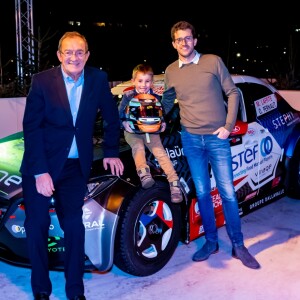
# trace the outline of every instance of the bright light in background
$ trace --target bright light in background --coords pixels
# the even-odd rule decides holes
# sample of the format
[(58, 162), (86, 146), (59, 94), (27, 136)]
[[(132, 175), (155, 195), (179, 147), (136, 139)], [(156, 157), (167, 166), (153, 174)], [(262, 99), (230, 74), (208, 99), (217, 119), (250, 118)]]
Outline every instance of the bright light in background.
[(284, 47), (283, 54), (287, 54), (287, 50), (286, 47)]
[(105, 22), (97, 22), (93, 24), (97, 25), (95, 26), (101, 27), (105, 27), (106, 26)]
[(68, 24), (72, 26), (81, 26), (81, 22), (77, 21), (68, 21)]

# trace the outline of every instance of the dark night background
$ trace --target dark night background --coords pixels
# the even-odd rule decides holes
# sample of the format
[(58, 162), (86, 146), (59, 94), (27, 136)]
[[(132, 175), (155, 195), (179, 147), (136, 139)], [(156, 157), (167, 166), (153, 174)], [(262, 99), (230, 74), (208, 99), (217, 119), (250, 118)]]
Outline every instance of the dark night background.
[[(154, 71), (158, 74), (163, 72), (167, 65), (177, 58), (177, 54), (171, 43), (170, 30), (172, 25), (177, 21), (184, 20), (191, 22), (199, 33), (197, 50), (204, 53), (214, 53), (221, 56), (231, 73), (242, 73), (259, 77), (289, 77), (292, 68), (294, 78), (299, 78), (299, 49), (300, 33), (295, 33), (298, 23), (297, 9), (286, 1), (279, 6), (270, 1), (262, 3), (247, 2), (232, 4), (203, 3), (198, 1), (180, 2), (179, 4), (165, 3), (158, 1), (141, 2), (135, 3), (131, 1), (118, 3), (93, 0), (71, 1), (55, 0), (49, 1), (33, 0), (32, 7), (35, 36), (38, 40), (43, 40), (42, 47), (41, 68), (46, 69), (58, 64), (56, 53), (58, 40), (65, 31), (78, 31), (85, 35), (88, 41), (91, 54), (87, 64), (104, 69), (108, 74), (110, 81), (121, 81), (130, 79), (132, 69), (136, 64), (146, 61), (154, 67)], [(1, 0), (0, 7), (0, 19), (1, 37), (0, 41), (3, 76), (7, 73), (13, 77), (14, 65), (6, 62), (16, 58), (15, 0)], [(96, 22), (105, 22), (105, 27), (96, 26)], [(241, 57), (237, 57), (236, 53), (241, 53)], [(71, 20), (76, 25), (69, 25)], [(81, 26), (77, 26), (76, 22), (80, 22)]]

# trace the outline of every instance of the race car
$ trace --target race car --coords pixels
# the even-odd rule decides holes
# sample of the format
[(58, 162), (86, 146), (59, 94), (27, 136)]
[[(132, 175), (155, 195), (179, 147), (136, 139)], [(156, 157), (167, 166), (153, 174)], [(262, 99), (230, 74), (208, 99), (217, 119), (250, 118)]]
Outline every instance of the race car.
[[(161, 135), (162, 142), (180, 178), (184, 200), (181, 204), (175, 204), (171, 202), (169, 186), (166, 176), (154, 156), (147, 151), (147, 160), (156, 183), (151, 189), (143, 189), (136, 171), (130, 148), (122, 136), (120, 142), (120, 157), (126, 169), (121, 177), (114, 176), (105, 171), (102, 165), (103, 154), (102, 145), (101, 116), (95, 124), (94, 149), (94, 160), (83, 208), (83, 221), (85, 228), (85, 237), (86, 271), (109, 271), (114, 264), (123, 271), (136, 276), (148, 276), (161, 270), (171, 258), (179, 242), (187, 244), (204, 234), (195, 194), (195, 189), (181, 143), (180, 132), (179, 108), (176, 100), (173, 109), (165, 118), (167, 128)], [(286, 195), (300, 200), (300, 181), (299, 177), (300, 153), (300, 112), (291, 107), (272, 85), (257, 78), (247, 76), (231, 75), (240, 93), (239, 111), (236, 125), (230, 136), (234, 184), (238, 199), (240, 216), (243, 216)], [(22, 131), (0, 140), (0, 259), (6, 262), (26, 267), (30, 267), (27, 251), (24, 224), (25, 216), (21, 185), (22, 179), (19, 170), (24, 148)], [(64, 258), (64, 233), (60, 226), (55, 210), (55, 196), (51, 201), (49, 212), (51, 219), (48, 243), (50, 269), (62, 270)], [(222, 209), (222, 203), (211, 168), (209, 168), (211, 179), (211, 194), (215, 209), (216, 222), (218, 227), (225, 225)], [(118, 95), (131, 88), (130, 84), (123, 84), (112, 90), (118, 102)], [(160, 79), (156, 91), (163, 92)], [(224, 96), (225, 108), (227, 102)]]

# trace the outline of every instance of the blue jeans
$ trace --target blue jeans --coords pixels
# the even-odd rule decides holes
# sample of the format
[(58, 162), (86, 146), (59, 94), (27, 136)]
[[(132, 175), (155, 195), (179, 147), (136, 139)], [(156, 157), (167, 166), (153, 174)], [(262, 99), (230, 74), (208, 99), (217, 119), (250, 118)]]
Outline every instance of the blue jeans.
[(243, 245), (243, 235), (241, 231), (241, 225), (238, 207), (238, 203), (233, 183), (232, 161), (230, 145), (228, 139), (221, 139), (214, 135), (202, 135), (192, 134), (186, 131), (182, 131), (181, 136), (184, 154), (186, 156), (195, 186), (197, 199), (200, 213), (202, 220), (206, 239), (209, 241), (218, 242), (218, 237), (213, 204), (211, 196), (211, 187), (209, 170), (208, 165), (210, 162), (215, 178), (217, 187), (222, 200), (222, 206), (225, 219), (226, 230), (233, 246), (239, 246)]

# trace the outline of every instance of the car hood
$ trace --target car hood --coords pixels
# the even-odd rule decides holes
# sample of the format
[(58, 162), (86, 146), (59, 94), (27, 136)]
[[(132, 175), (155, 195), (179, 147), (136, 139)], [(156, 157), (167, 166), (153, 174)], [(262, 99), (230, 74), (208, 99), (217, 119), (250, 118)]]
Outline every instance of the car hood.
[(21, 175), (19, 170), (21, 163), (23, 155), (24, 149), (23, 132), (18, 132), (18, 133), (11, 135), (0, 140), (0, 199), (2, 200), (6, 199), (6, 200), (10, 199), (22, 191), (21, 186), (22, 180)]

